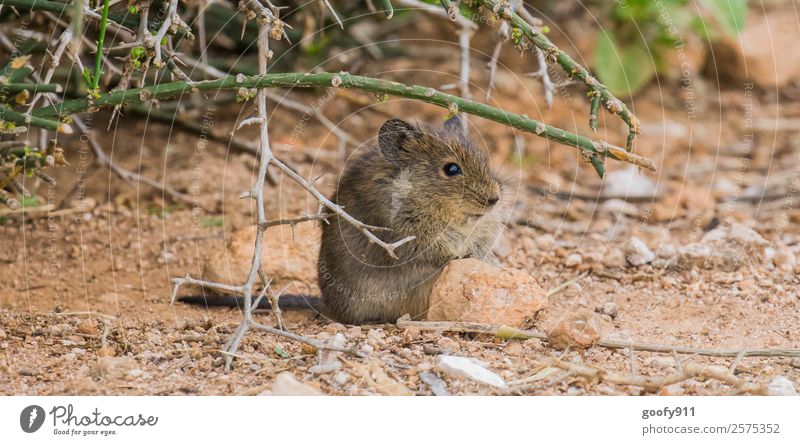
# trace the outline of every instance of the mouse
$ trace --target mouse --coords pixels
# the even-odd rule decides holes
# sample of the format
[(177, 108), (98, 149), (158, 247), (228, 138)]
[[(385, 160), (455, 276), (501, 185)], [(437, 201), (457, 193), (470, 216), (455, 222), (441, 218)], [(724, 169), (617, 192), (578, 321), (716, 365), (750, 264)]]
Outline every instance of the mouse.
[[(281, 308), (305, 307), (317, 310), (336, 321), (347, 324), (393, 323), (407, 313), (413, 319), (425, 319), (434, 284), (447, 263), (458, 258), (490, 259), (493, 246), (505, 227), (503, 217), (507, 210), (506, 187), (500, 177), (493, 171), (487, 154), (470, 139), (460, 115), (456, 114), (439, 127), (393, 119), (385, 121), (378, 132), (377, 143), (358, 150), (348, 159), (330, 199), (359, 221), (370, 226), (384, 228), (372, 232), (386, 243), (392, 243), (410, 236), (414, 239), (395, 248), (395, 259), (381, 246), (373, 243), (358, 229), (336, 214), (323, 223), (317, 269), (320, 298), (285, 295), (278, 300)], [(183, 302), (230, 306), (232, 297), (183, 297)], [(269, 308), (269, 302), (263, 300), (258, 308)]]

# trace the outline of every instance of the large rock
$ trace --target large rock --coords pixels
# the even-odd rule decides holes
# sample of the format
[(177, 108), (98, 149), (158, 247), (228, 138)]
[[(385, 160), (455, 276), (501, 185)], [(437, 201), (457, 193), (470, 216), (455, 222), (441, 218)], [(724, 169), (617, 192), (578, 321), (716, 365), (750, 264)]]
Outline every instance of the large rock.
[(719, 268), (725, 271), (732, 271), (738, 269), (743, 263), (758, 262), (765, 260), (764, 249), (768, 246), (768, 242), (759, 234), (747, 226), (737, 223), (714, 229), (704, 235), (700, 242), (687, 245), (678, 249), (676, 260), (672, 263), (679, 268), (688, 268), (697, 267), (709, 269)]
[[(275, 226), (268, 228), (264, 233), (262, 255), (262, 271), (277, 283), (295, 281), (312, 284), (316, 282), (316, 264), (318, 255), (321, 229), (315, 224), (309, 222), (296, 225), (293, 232), (290, 225)], [(232, 233), (230, 244), (226, 250), (214, 252), (207, 257), (204, 266), (203, 276), (205, 280), (226, 283), (242, 284), (247, 278), (253, 257), (256, 226), (250, 226)], [(257, 279), (257, 286), (261, 282)]]
[(797, 21), (796, 6), (787, 1), (784, 5), (769, 9), (765, 13), (758, 7), (747, 18), (744, 28), (738, 37), (724, 37), (714, 44), (714, 58), (708, 63), (715, 63), (719, 75), (739, 82), (753, 82), (763, 87), (781, 87), (785, 86), (800, 76), (800, 51), (793, 50), (800, 39), (800, 28)]
[(548, 304), (542, 290), (534, 279), (524, 271), (499, 268), (475, 259), (453, 260), (446, 266), (433, 288), (428, 313), (428, 320), (453, 321), (462, 321), (517, 326), (523, 326)]

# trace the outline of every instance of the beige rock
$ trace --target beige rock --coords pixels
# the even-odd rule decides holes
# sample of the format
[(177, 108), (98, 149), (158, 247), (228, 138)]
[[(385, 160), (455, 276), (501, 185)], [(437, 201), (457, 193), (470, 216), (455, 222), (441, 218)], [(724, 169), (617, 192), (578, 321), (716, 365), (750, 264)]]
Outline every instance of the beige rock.
[(601, 332), (600, 323), (596, 315), (590, 311), (583, 309), (575, 312), (562, 320), (553, 327), (548, 334), (548, 341), (553, 348), (564, 349), (568, 347), (580, 349), (584, 349), (590, 347), (600, 339)]
[(719, 74), (732, 80), (743, 82), (754, 82), (763, 87), (784, 87), (800, 75), (800, 52), (791, 50), (800, 38), (800, 29), (797, 25), (796, 6), (789, 1), (782, 6), (771, 9), (764, 14), (760, 8), (754, 8), (752, 13), (748, 16), (744, 28), (738, 37), (724, 37), (714, 44), (713, 52)]
[(138, 364), (135, 359), (128, 357), (122, 357), (105, 356), (101, 357), (98, 357), (96, 365), (94, 365), (90, 371), (91, 377), (100, 378), (107, 380), (112, 380), (119, 379), (138, 369)]
[(787, 246), (783, 246), (775, 250), (773, 258), (773, 262), (776, 267), (784, 271), (790, 272), (794, 269), (796, 262), (796, 258), (793, 252)]
[(449, 354), (456, 353), (460, 351), (460, 347), (458, 343), (452, 339), (448, 337), (442, 337), (438, 342), (437, 340), (437, 345)]
[[(316, 264), (319, 248), (320, 230), (314, 223), (300, 223), (294, 227), (294, 237), (291, 226), (287, 225), (270, 227), (264, 233), (262, 256), (262, 270), (277, 283), (283, 282), (296, 281), (312, 284), (316, 282)], [(227, 250), (213, 252), (206, 258), (203, 274), (204, 280), (226, 283), (241, 283), (246, 280), (252, 260), (256, 227), (250, 226), (234, 232)]]
[(77, 331), (82, 334), (95, 336), (99, 334), (99, 331), (95, 322), (91, 321), (84, 321), (77, 326)]
[(697, 267), (709, 269), (717, 268), (728, 272), (738, 269), (742, 264), (764, 260), (763, 249), (769, 244), (763, 237), (749, 227), (738, 223), (734, 223), (730, 225), (717, 228), (707, 233), (700, 242), (687, 245), (679, 248), (674, 266), (680, 268), (687, 268)]
[(534, 279), (524, 271), (499, 268), (474, 259), (452, 260), (445, 268), (436, 283), (432, 292), (428, 314), (428, 320), (453, 321), (462, 321), (521, 326), (547, 305), (547, 301), (542, 290)]
[(601, 260), (601, 264), (608, 268), (614, 268), (623, 266), (626, 262), (625, 255), (622, 250), (612, 247), (610, 247), (604, 251)]
[(116, 356), (116, 349), (112, 347), (108, 346), (107, 346), (99, 348), (96, 354), (97, 354), (98, 357), (112, 357)]
[(276, 377), (269, 393), (262, 393), (262, 395), (285, 396), (316, 396), (323, 395), (320, 391), (313, 387), (296, 379), (293, 375), (288, 372), (282, 372)]

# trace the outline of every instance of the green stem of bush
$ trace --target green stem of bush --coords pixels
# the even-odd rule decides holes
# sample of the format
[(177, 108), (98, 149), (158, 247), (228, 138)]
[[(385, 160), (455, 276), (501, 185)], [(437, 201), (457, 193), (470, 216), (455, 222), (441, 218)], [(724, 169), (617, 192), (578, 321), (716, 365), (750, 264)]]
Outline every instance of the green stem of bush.
[(175, 97), (190, 92), (226, 89), (283, 87), (287, 88), (334, 87), (351, 89), (418, 100), (449, 109), (476, 115), (566, 145), (580, 149), (584, 157), (591, 162), (598, 174), (602, 177), (604, 173), (604, 157), (631, 163), (653, 170), (655, 166), (651, 160), (625, 151), (625, 150), (602, 141), (595, 142), (589, 138), (560, 129), (522, 115), (512, 113), (478, 102), (451, 95), (423, 86), (409, 86), (398, 82), (340, 73), (281, 73), (257, 76), (231, 76), (216, 80), (189, 83), (181, 81), (153, 85), (141, 88), (109, 92), (92, 99), (86, 98), (73, 99), (35, 110), (33, 116), (44, 118), (62, 117), (91, 108), (110, 107), (127, 103), (138, 103), (153, 99), (163, 99)]
[(95, 60), (94, 74), (92, 78), (92, 90), (97, 91), (99, 87), (99, 82), (102, 72), (102, 53), (108, 20), (109, 4), (109, 0), (104, 0), (104, 4), (99, 29), (99, 35), (97, 44), (96, 61)]
[[(556, 46), (541, 32), (523, 19), (509, 7), (507, 3), (501, 0), (474, 0), (479, 4), (490, 11), (494, 11), (498, 17), (509, 21), (513, 28), (517, 29), (531, 42), (543, 52), (548, 60), (555, 60), (570, 77), (576, 77), (588, 86), (591, 92), (598, 94), (603, 105), (610, 113), (618, 115), (629, 127), (628, 143), (626, 148), (630, 151), (635, 137), (640, 131), (640, 123), (636, 117), (621, 100), (615, 97), (606, 86), (593, 77), (589, 71)], [(596, 114), (590, 115), (596, 119)]]

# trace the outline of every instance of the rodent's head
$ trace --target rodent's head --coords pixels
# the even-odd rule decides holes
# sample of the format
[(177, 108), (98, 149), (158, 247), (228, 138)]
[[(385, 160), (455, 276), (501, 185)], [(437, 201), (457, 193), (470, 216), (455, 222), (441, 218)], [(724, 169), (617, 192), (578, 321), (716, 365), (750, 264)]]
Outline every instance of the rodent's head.
[(486, 154), (469, 140), (461, 120), (458, 115), (449, 119), (440, 130), (418, 125), (413, 125), (398, 119), (389, 120), (382, 125), (379, 134), (379, 148), (384, 158), (398, 170), (392, 202), (393, 210), (412, 217), (435, 217), (439, 220), (445, 220), (449, 223), (460, 224), (479, 218), (492, 210), (501, 198), (502, 184), (492, 171)]

